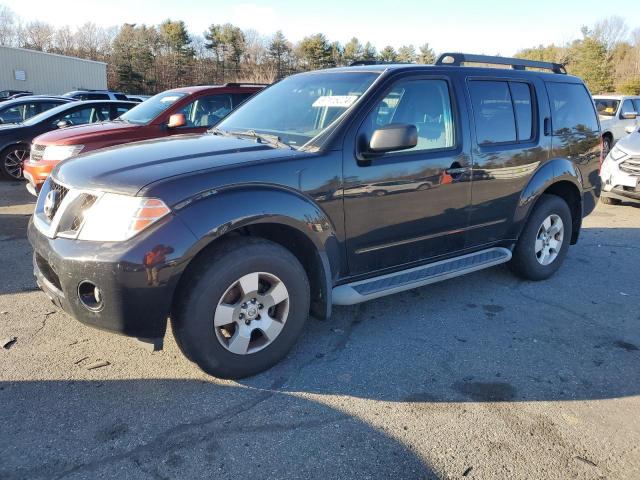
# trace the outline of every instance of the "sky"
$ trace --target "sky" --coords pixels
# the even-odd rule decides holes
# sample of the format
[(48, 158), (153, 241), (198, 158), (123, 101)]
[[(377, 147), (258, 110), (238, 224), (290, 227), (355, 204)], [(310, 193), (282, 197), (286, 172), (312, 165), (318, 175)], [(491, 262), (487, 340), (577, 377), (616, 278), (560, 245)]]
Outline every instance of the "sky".
[(617, 15), (623, 17), (631, 29), (640, 27), (640, 2), (632, 0), (537, 0), (528, 2), (488, 0), (431, 1), (427, 0), (378, 1), (374, 0), (322, 0), (311, 2), (307, 0), (233, 1), (205, 0), (88, 0), (78, 1), (56, 0), (0, 0), (25, 21), (40, 20), (59, 26), (65, 25), (76, 26), (90, 21), (103, 26), (112, 26), (127, 23), (157, 24), (168, 18), (185, 21), (191, 33), (200, 34), (212, 23), (232, 23), (244, 29), (254, 29), (267, 36), (281, 29), (287, 38), (294, 42), (314, 33), (323, 32), (330, 40), (345, 43), (354, 35), (362, 42), (371, 41), (379, 50), (389, 44), (396, 48), (405, 44), (421, 45), (428, 42), (436, 52), (457, 51), (476, 53), (510, 55), (523, 48), (543, 44), (567, 42), (580, 37), (580, 26), (590, 26), (604, 16)]

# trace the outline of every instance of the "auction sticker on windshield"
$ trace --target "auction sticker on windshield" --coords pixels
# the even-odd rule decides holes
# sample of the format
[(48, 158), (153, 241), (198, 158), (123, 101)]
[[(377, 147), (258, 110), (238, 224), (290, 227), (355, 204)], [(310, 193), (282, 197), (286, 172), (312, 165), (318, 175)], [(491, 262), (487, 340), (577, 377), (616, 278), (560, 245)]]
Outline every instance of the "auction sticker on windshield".
[(348, 108), (357, 100), (358, 96), (354, 95), (337, 95), (333, 96), (322, 96), (317, 99), (312, 105), (314, 107), (329, 107)]
[(167, 96), (160, 99), (160, 102), (163, 103), (172, 103), (179, 99), (180, 97), (181, 96), (177, 96), (173, 95), (175, 96)]

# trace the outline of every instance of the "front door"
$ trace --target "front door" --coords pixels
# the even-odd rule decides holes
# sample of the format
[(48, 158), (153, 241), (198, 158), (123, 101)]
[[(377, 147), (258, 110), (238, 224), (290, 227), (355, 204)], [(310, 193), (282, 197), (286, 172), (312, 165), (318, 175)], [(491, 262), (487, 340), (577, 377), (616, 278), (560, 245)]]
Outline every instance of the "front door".
[(421, 76), (397, 81), (389, 87), (359, 125), (356, 135), (358, 144), (367, 143), (376, 129), (392, 123), (412, 124), (418, 128), (418, 143), (413, 149), (389, 153), (364, 160), (360, 159), (356, 148), (352, 153), (345, 149), (344, 168), (344, 201), (347, 250), (350, 274), (356, 275), (424, 260), (461, 250), (464, 246), (468, 212), (471, 200), (470, 159), (461, 132), (459, 116), (450, 78)]

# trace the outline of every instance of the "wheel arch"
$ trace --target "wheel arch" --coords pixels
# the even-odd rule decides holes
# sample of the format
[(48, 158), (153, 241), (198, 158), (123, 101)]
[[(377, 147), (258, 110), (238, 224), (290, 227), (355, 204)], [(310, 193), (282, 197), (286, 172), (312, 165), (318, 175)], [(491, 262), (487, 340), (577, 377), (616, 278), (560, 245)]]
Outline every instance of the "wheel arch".
[(294, 254), (306, 271), (311, 289), (311, 312), (318, 318), (328, 318), (331, 313), (331, 293), (333, 281), (339, 269), (340, 257), (336, 230), (328, 216), (317, 203), (293, 190), (268, 186), (241, 186), (220, 190), (177, 210), (176, 214), (187, 224), (198, 240), (185, 256), (188, 260), (182, 275), (188, 272), (189, 266), (225, 240), (231, 239), (235, 236), (248, 236), (266, 239), (282, 246)]
[(513, 238), (518, 238), (536, 204), (543, 194), (552, 194), (560, 197), (568, 204), (572, 215), (572, 229), (571, 244), (577, 243), (581, 228), (583, 215), (582, 184), (582, 178), (579, 170), (574, 163), (567, 159), (554, 159), (544, 164), (533, 176), (521, 194), (514, 217)]

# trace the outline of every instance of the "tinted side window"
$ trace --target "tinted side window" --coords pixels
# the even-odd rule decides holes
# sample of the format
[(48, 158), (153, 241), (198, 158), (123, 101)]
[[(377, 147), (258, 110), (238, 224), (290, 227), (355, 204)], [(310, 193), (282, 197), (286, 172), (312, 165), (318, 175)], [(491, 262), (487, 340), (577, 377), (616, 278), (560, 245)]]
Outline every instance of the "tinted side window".
[(230, 94), (219, 94), (199, 98), (183, 107), (178, 113), (183, 113), (187, 121), (187, 127), (210, 127), (214, 125), (227, 115), (232, 109), (232, 100)]
[(503, 81), (470, 81), (469, 86), (476, 128), (476, 133), (478, 144), (506, 143), (517, 141), (515, 119), (508, 83)]
[(636, 111), (632, 101), (628, 99), (623, 102), (623, 104), (620, 113), (620, 117), (622, 120), (624, 112), (632, 112)]
[(418, 131), (418, 141), (416, 146), (404, 151), (420, 151), (450, 148), (455, 146), (455, 133), (450, 95), (447, 82), (443, 80), (411, 80), (398, 82), (378, 105), (374, 109), (365, 123), (369, 138), (376, 128), (393, 123), (403, 123), (415, 125)]
[(235, 108), (240, 104), (243, 102), (248, 98), (254, 95), (253, 93), (240, 93), (238, 94), (233, 94), (233, 107)]
[(116, 94), (114, 95), (117, 100), (123, 100), (125, 101), (129, 99), (123, 94)]
[(110, 98), (108, 94), (98, 93), (90, 93), (86, 95), (86, 99), (91, 100), (109, 100)]
[(550, 99), (550, 104), (552, 116), (552, 123), (555, 136), (556, 135), (570, 134), (575, 132), (598, 131), (598, 125), (596, 116), (591, 98), (584, 86), (580, 84), (576, 84), (548, 82), (547, 87)]
[(640, 114), (640, 99), (635, 99), (633, 100), (635, 111)]
[(529, 84), (517, 82), (509, 82), (516, 118), (518, 141), (524, 141), (532, 139), (534, 135), (533, 113), (531, 89)]

